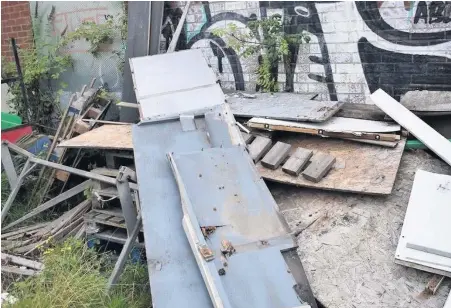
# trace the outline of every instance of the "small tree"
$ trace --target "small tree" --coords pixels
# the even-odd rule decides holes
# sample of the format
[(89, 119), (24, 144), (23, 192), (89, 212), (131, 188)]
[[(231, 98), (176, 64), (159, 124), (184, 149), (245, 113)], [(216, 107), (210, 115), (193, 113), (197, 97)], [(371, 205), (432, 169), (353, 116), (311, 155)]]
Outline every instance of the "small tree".
[(286, 34), (283, 30), (282, 18), (278, 13), (267, 18), (260, 20), (255, 20), (248, 22), (249, 31), (238, 28), (236, 24), (231, 23), (225, 28), (214, 29), (212, 32), (215, 36), (227, 37), (227, 44), (243, 57), (247, 57), (261, 53), (261, 60), (258, 68), (256, 72), (258, 76), (257, 83), (264, 92), (274, 92), (278, 91), (277, 74), (279, 61), (289, 65), (290, 57), (289, 45), (296, 45), (310, 42), (310, 36), (304, 31), (298, 34)]

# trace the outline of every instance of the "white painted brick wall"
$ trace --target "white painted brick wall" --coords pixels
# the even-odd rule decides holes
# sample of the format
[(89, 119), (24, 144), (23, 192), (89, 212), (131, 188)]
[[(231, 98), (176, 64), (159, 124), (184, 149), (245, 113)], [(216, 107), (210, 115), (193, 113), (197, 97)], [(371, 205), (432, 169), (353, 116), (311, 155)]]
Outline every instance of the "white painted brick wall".
[[(393, 79), (402, 80), (404, 87), (409, 87), (411, 78), (412, 74), (424, 75), (423, 71), (416, 71), (417, 63), (413, 63), (414, 55), (443, 57), (443, 67), (440, 71), (451, 76), (451, 42), (449, 36), (440, 44), (409, 42), (405, 45), (401, 39), (387, 40), (379, 28), (374, 32), (368, 27), (354, 2), (317, 2), (313, 4), (317, 12), (317, 16), (311, 14), (309, 19), (295, 15), (286, 17), (294, 23), (304, 24), (313, 23), (320, 32), (311, 35), (311, 43), (300, 46), (293, 79), (295, 93), (319, 93), (322, 99), (329, 99), (331, 94), (326, 85), (311, 78), (309, 74), (326, 77), (325, 66), (332, 74), (327, 78), (332, 79), (338, 99), (353, 102), (368, 102), (367, 97), (370, 93), (367, 79), (379, 81), (378, 73), (371, 70), (374, 66), (384, 66), (384, 63), (371, 64), (382, 58), (381, 54), (375, 53), (360, 57), (358, 41), (363, 40), (370, 42), (364, 47), (373, 50), (381, 50), (385, 58), (401, 59), (399, 63), (390, 63), (385, 66), (398, 67), (397, 75)], [(413, 36), (416, 32), (429, 33), (451, 30), (451, 23), (425, 24), (422, 19), (418, 24), (413, 23), (416, 7), (406, 8), (407, 2), (398, 2), (386, 1), (381, 3), (379, 11), (385, 22), (398, 30)], [(255, 1), (222, 1), (208, 3), (212, 18), (221, 13), (232, 12), (246, 18), (259, 15), (260, 2)], [(257, 78), (256, 71), (258, 67), (256, 55), (249, 58), (238, 57), (246, 90), (255, 91)], [(186, 29), (194, 34), (198, 32), (207, 18), (202, 8), (203, 2), (194, 2), (191, 6), (187, 19)], [(223, 73), (219, 75), (225, 88), (235, 88), (235, 77), (226, 56), (223, 60)], [(214, 70), (218, 70), (217, 59), (211, 51), (208, 40), (202, 40), (194, 43), (193, 48), (203, 48)], [(296, 3), (274, 3), (274, 8), (266, 8), (267, 15), (296, 12), (295, 8), (283, 9), (281, 5), (296, 5)], [(215, 28), (223, 28), (232, 22), (247, 31), (247, 26), (231, 19), (218, 20), (207, 28), (207, 32)], [(278, 66), (278, 77), (280, 91), (284, 89), (287, 79), (283, 63)], [(324, 65), (312, 62), (310, 57), (325, 58), (329, 57), (329, 62)], [(186, 2), (180, 2), (179, 6), (183, 8)], [(431, 83), (434, 83), (434, 75), (430, 76)], [(370, 63), (361, 63), (366, 59), (370, 59)], [(302, 13), (306, 8), (297, 10)]]

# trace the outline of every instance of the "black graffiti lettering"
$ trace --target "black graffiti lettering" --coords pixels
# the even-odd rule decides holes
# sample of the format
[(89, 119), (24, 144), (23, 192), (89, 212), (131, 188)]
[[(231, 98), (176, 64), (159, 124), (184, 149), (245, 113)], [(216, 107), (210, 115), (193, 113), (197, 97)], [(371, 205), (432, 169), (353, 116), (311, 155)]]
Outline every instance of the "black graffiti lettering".
[(414, 18), (414, 23), (417, 24), (421, 18), (422, 19), (423, 19), (426, 24), (428, 21), (428, 9), (427, 5), (425, 1), (420, 1), (417, 6), (417, 9)]
[(430, 24), (434, 23), (438, 23), (443, 21), (443, 13), (445, 4), (442, 2), (438, 2), (432, 1), (434, 2), (431, 2), (429, 10), (430, 11), (429, 15), (429, 22)]
[(426, 23), (430, 24), (443, 22), (444, 23), (450, 23), (451, 19), (449, 15), (450, 8), (450, 4), (442, 1), (432, 1), (428, 7), (427, 3), (424, 1), (420, 1), (418, 4), (417, 9), (415, 13), (414, 20), (414, 24), (417, 24), (421, 19)]

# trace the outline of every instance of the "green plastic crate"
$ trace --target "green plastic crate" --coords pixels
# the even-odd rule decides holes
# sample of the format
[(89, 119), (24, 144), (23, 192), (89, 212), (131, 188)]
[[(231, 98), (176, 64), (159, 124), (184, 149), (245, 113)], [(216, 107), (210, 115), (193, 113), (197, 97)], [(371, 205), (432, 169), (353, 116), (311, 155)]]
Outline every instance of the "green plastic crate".
[(1, 130), (9, 129), (10, 128), (21, 125), (22, 124), (22, 120), (19, 116), (3, 112), (1, 112)]

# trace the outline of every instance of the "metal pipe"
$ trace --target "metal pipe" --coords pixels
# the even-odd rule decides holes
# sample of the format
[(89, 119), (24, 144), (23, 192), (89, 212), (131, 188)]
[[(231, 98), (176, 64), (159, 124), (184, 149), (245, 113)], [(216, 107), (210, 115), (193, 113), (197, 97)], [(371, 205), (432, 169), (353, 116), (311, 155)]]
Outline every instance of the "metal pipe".
[(130, 185), (129, 181), (131, 173), (135, 173), (134, 171), (126, 167), (122, 166), (119, 170), (119, 172), (116, 178), (116, 185), (121, 205), (123, 215), (125, 220), (128, 236), (130, 236), (137, 221), (137, 211), (134, 205), (130, 191)]
[(12, 190), (1, 212), (1, 220), (2, 224), (13, 203), (19, 191), (23, 181), (28, 174), (37, 166), (34, 162), (29, 168), (29, 166), (32, 162), (32, 158), (30, 157), (26, 162), (18, 179), (16, 184)]
[(141, 225), (142, 219), (139, 215), (132, 231), (129, 235), (123, 247), (119, 257), (116, 263), (112, 273), (108, 281), (106, 288), (108, 292), (111, 288), (111, 286), (117, 283), (117, 281), (121, 274), (125, 265), (127, 258), (139, 233)]
[(25, 85), (23, 79), (23, 77), (19, 58), (15, 38), (11, 38), (11, 43), (16, 66), (16, 68), (21, 89), (22, 95), (23, 97), (24, 109), (26, 112), (27, 122), (31, 122), (30, 119), (28, 107), (29, 103), (28, 102)]
[[(18, 146), (7, 141), (2, 141), (12, 150), (18, 153), (28, 157), (33, 162), (37, 164), (68, 172), (87, 178), (91, 179), (110, 184), (115, 186), (117, 181), (113, 178), (94, 173), (79, 169), (48, 161), (35, 157), (33, 154), (19, 147)], [(134, 190), (138, 190), (138, 185), (135, 183), (130, 183), (130, 188)]]

